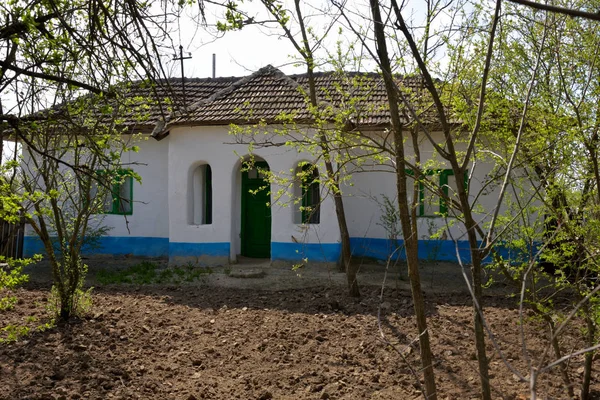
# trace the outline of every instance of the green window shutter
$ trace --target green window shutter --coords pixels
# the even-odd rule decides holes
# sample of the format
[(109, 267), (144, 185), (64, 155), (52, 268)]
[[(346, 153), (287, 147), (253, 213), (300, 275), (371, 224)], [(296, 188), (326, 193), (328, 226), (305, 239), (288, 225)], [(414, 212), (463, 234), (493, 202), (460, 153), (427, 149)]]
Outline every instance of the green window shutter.
[(319, 176), (317, 168), (310, 164), (304, 164), (302, 167), (303, 176), (302, 174), (302, 223), (307, 224), (320, 224), (320, 189), (318, 180)]
[[(105, 214), (126, 215), (132, 215), (133, 211), (133, 178), (131, 170), (121, 169), (116, 172), (116, 176), (112, 182), (110, 182), (111, 190), (103, 200), (103, 211)], [(99, 170), (95, 172), (100, 176), (109, 176), (107, 170)]]
[(133, 209), (133, 179), (131, 175), (131, 170), (119, 170), (117, 173), (117, 179), (113, 186), (112, 196), (113, 200), (113, 205), (112, 214), (123, 215), (132, 215)]
[[(457, 197), (456, 184), (454, 181), (454, 173), (452, 169), (443, 170), (440, 176), (440, 185), (446, 197)], [(448, 203), (444, 200), (440, 198), (440, 212), (444, 215), (448, 215), (449, 207)], [(464, 183), (468, 191), (468, 176), (466, 173), (464, 176)]]

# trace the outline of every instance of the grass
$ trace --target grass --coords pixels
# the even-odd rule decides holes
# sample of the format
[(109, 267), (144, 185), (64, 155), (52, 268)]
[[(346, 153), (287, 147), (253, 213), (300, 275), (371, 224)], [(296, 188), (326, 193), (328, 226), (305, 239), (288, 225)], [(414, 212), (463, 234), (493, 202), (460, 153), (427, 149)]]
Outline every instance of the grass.
[(14, 309), (15, 305), (17, 304), (18, 300), (16, 296), (7, 296), (5, 297), (0, 297), (0, 311), (8, 311)]
[(134, 284), (141, 285), (154, 284), (173, 283), (178, 284), (184, 282), (193, 282), (202, 280), (208, 274), (214, 272), (208, 267), (204, 268), (196, 267), (191, 264), (163, 269), (159, 268), (157, 264), (149, 261), (143, 261), (128, 268), (117, 270), (101, 270), (97, 273), (96, 278), (99, 283), (103, 285), (114, 284)]
[(31, 329), (29, 327), (10, 324), (0, 329), (0, 333), (3, 335), (0, 338), (0, 343), (11, 343), (16, 341), (20, 338), (27, 335)]
[(56, 325), (54, 320), (50, 320), (42, 324), (36, 326), (35, 324), (39, 322), (38, 316), (27, 316), (24, 321), (28, 324), (33, 326), (20, 325), (16, 324), (9, 324), (1, 328), (0, 329), (0, 344), (7, 344), (15, 342), (27, 336), (32, 332), (42, 332), (52, 328)]

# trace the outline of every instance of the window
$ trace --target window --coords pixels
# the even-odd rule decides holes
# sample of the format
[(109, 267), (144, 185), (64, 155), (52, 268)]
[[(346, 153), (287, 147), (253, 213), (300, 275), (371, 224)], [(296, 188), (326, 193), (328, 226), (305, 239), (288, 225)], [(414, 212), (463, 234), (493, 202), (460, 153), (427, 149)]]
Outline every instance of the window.
[(212, 210), (213, 206), (212, 197), (212, 171), (210, 165), (206, 164), (202, 164), (194, 169), (192, 177), (192, 213), (191, 224), (198, 225), (212, 224)]
[[(436, 216), (440, 211), (440, 199), (438, 195), (433, 191), (429, 188), (438, 186), (438, 181), (439, 175), (434, 175), (434, 173), (429, 173), (425, 176), (424, 176), (420, 182), (419, 187), (420, 204), (419, 213), (420, 216)], [(423, 180), (427, 180), (427, 184), (423, 181)]]
[[(419, 216), (430, 217), (448, 214), (449, 208), (447, 202), (438, 196), (437, 191), (432, 191), (430, 187), (435, 188), (440, 187), (446, 197), (457, 198), (457, 187), (454, 172), (450, 169), (442, 170), (428, 171), (419, 185), (420, 205), (419, 212)], [(465, 185), (468, 184), (468, 176), (465, 174)], [(427, 186), (423, 180), (427, 180), (431, 183)]]
[[(440, 184), (445, 195), (446, 196), (453, 200), (459, 201), (458, 196), (458, 189), (456, 184), (456, 180), (454, 174), (452, 170), (444, 170), (440, 177)], [(450, 208), (447, 202), (442, 200), (440, 203), (440, 212), (445, 215), (448, 214), (449, 208)], [(468, 175), (465, 174), (464, 182), (466, 187), (468, 184)]]
[(204, 224), (212, 224), (212, 171), (210, 165), (206, 165), (205, 170), (205, 192), (204, 207), (205, 211)]
[(302, 193), (301, 212), (302, 210), (302, 224), (320, 224), (320, 190), (318, 169), (313, 164), (304, 164), (301, 168), (300, 177)]
[[(121, 169), (115, 172), (113, 176), (110, 176), (110, 181), (106, 183), (109, 186), (110, 190), (103, 199), (103, 204), (102, 211), (107, 214), (126, 215), (132, 215), (133, 203), (133, 173), (131, 170)], [(96, 174), (108, 177), (108, 172), (104, 170), (99, 170)], [(92, 191), (92, 197), (94, 197), (99, 190), (96, 186)]]

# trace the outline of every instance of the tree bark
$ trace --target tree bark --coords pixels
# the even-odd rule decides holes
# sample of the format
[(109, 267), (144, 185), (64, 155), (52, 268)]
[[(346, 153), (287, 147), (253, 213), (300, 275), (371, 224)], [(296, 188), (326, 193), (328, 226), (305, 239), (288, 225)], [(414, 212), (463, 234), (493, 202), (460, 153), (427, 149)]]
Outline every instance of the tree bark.
[(418, 331), (420, 348), (420, 354), (425, 383), (425, 398), (430, 399), (437, 399), (437, 395), (433, 365), (433, 361), (426, 318), (424, 297), (421, 288), (420, 273), (418, 267), (418, 240), (417, 231), (413, 228), (407, 194), (407, 178), (405, 168), (405, 161), (403, 132), (398, 105), (398, 96), (393, 78), (391, 64), (388, 55), (384, 27), (380, 13), (378, 0), (370, 0), (370, 5), (373, 17), (375, 37), (378, 56), (388, 97), (390, 112), (391, 123), (394, 136), (394, 145), (396, 169), (396, 184), (397, 188), (399, 213), (404, 241), (413, 302)]
[[(593, 351), (585, 353), (584, 368), (584, 373), (581, 392), (581, 400), (588, 400), (590, 397), (590, 389), (594, 352)], [(592, 318), (591, 311), (587, 301), (583, 307), (584, 311), (587, 328), (586, 337), (586, 346), (591, 347), (595, 345), (595, 338), (596, 326)]]
[(344, 268), (347, 278), (348, 287), (350, 296), (355, 297), (360, 297), (360, 292), (357, 279), (358, 270), (357, 265), (352, 263), (351, 260), (350, 237), (346, 221), (345, 212), (342, 196), (338, 189), (334, 196), (334, 201), (338, 223), (340, 229), (341, 243), (341, 262)]
[[(554, 322), (550, 316), (540, 311), (540, 313), (545, 319), (549, 326), (550, 340), (554, 351), (555, 357), (558, 360), (563, 357), (558, 338), (555, 334), (555, 330), (556, 331)], [(570, 399), (574, 397), (574, 393), (571, 380), (568, 371), (566, 363), (561, 363), (559, 366), (562, 378), (566, 388), (567, 388), (567, 393)]]
[[(357, 280), (357, 267), (351, 263), (350, 237), (345, 214), (345, 210), (341, 191), (339, 185), (338, 175), (335, 171), (331, 159), (331, 151), (326, 134), (323, 130), (319, 130), (319, 145), (323, 155), (328, 181), (332, 183), (334, 202), (340, 235), (341, 243), (341, 264), (344, 268), (347, 278), (349, 295), (353, 297), (360, 297), (360, 292)], [(314, 57), (309, 43), (307, 31), (303, 19), (299, 0), (295, 0), (295, 5), (301, 32), (303, 46), (300, 48), (297, 43), (294, 43), (297, 48), (307, 63), (307, 73), (309, 85), (309, 94), (311, 105), (315, 110), (318, 106), (318, 100), (314, 75)]]
[(474, 322), (475, 340), (483, 400), (491, 400), (491, 388), (489, 380), (489, 364), (486, 353), (485, 334), (483, 321), (482, 317), (483, 313), (482, 258), (477, 239), (476, 223), (472, 215), (468, 197), (465, 176), (466, 171), (460, 168), (457, 163), (452, 165), (454, 171), (457, 189), (460, 202), (464, 217), (464, 222), (467, 233), (470, 250), (471, 260), (471, 267), (473, 294)]

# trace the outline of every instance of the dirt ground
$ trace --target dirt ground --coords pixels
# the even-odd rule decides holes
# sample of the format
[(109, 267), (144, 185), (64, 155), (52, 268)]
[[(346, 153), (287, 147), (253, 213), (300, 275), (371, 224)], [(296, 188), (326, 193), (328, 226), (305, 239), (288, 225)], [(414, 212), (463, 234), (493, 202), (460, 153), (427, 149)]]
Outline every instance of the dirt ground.
[[(365, 265), (360, 276), (362, 298), (348, 298), (344, 288), (345, 276), (332, 269), (309, 267), (294, 272), (287, 268), (259, 264), (224, 267), (191, 284), (135, 285), (99, 285), (93, 278), (105, 261), (91, 266), (90, 283), (94, 285), (92, 309), (87, 317), (40, 332), (34, 332), (11, 344), (0, 344), (0, 399), (405, 399), (422, 398), (419, 382), (414, 375), (419, 373), (417, 336), (409, 290), (402, 274), (388, 274), (386, 287), (380, 299), (384, 266)], [(439, 399), (478, 399), (479, 381), (473, 339), (471, 307), (459, 267), (452, 264), (432, 264), (423, 268), (423, 286), (426, 296)], [(498, 285), (485, 298), (486, 318), (504, 358), (520, 375), (529, 376), (528, 362), (537, 360), (547, 348), (546, 333), (542, 325), (529, 320), (524, 329), (527, 351), (523, 352), (516, 300), (506, 297), (506, 287)], [(49, 294), (48, 274), (37, 266), (30, 283), (16, 292), (20, 300), (14, 310), (0, 314), (2, 326), (12, 323), (39, 325), (47, 319), (45, 307)], [(509, 369), (490, 340), (487, 348), (491, 359), (491, 380), (494, 398), (528, 399), (528, 387)], [(569, 397), (557, 368), (541, 374), (538, 394), (543, 398), (565, 399)], [(563, 336), (562, 343), (566, 350), (581, 349), (580, 331), (576, 325)], [(577, 390), (584, 358), (579, 355), (569, 362), (569, 371)], [(594, 373), (593, 390), (596, 399), (600, 390), (600, 378)], [(115, 260), (118, 265), (126, 265), (133, 260)]]

